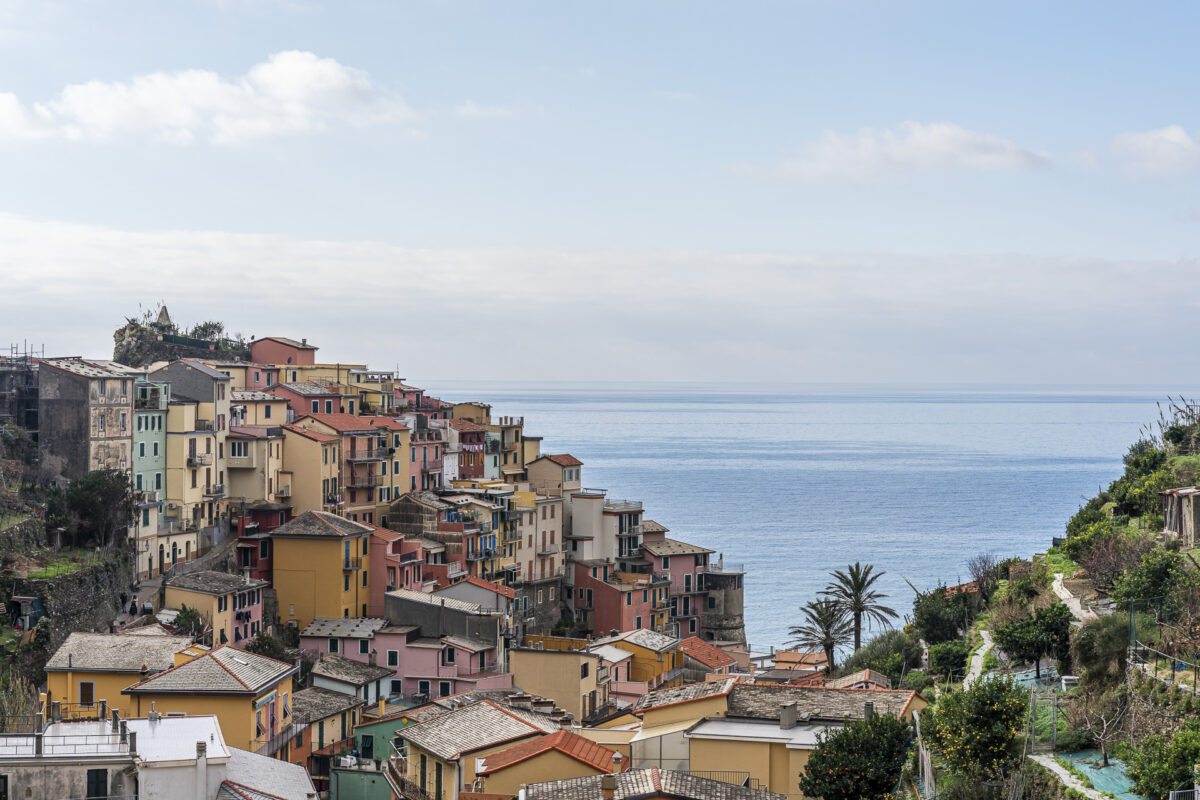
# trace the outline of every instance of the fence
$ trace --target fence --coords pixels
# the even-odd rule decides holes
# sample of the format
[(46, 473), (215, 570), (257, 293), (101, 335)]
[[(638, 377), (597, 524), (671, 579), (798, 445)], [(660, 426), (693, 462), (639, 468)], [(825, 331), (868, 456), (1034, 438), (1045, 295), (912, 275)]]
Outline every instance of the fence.
[(1160, 651), (1139, 640), (1136, 640), (1130, 649), (1129, 660), (1145, 673), (1162, 682), (1181, 686), (1195, 694), (1200, 692), (1200, 664)]
[(1169, 793), (1169, 800), (1199, 800), (1195, 788), (1190, 789), (1174, 790)]

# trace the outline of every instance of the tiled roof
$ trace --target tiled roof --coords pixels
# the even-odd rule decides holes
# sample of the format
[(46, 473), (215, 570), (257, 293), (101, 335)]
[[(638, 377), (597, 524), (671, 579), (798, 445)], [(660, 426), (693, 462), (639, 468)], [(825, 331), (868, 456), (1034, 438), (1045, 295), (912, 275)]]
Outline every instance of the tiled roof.
[(443, 596), (434, 597), (430, 594), (406, 589), (396, 589), (385, 593), (388, 595), (429, 605), (443, 605), (447, 608), (466, 613), (480, 614), (484, 613), (480, 604)]
[(306, 429), (299, 426), (289, 424), (282, 427), (286, 430), (319, 442), (334, 442), (339, 441), (340, 437)]
[(253, 390), (235, 390), (231, 392), (231, 396), (234, 401), (248, 402), (249, 401), (279, 401), (282, 399), (269, 392)]
[(863, 719), (865, 715), (865, 703), (872, 702), (876, 713), (900, 716), (915, 694), (911, 691), (862, 689), (843, 689), (764, 684), (737, 684), (729, 695), (727, 717), (779, 720), (782, 706), (794, 702), (801, 717), (808, 715), (813, 719), (839, 721)]
[(653, 691), (641, 696), (631, 711), (635, 713), (729, 694), (737, 682), (736, 678), (730, 678), (724, 680), (689, 684), (684, 686)]
[(180, 359), (177, 363), (181, 363), (211, 378), (218, 380), (231, 380), (230, 376), (225, 373), (218, 370), (201, 361), (194, 359)]
[(166, 636), (173, 635), (172, 631), (157, 622), (126, 629), (118, 632), (126, 635), (141, 636)]
[(396, 431), (404, 431), (409, 430), (408, 426), (398, 420), (390, 417), (379, 415), (365, 416), (360, 418), (365, 420), (371, 425), (379, 429), (384, 429)]
[(274, 425), (240, 425), (229, 427), (229, 437), (234, 438), (258, 439), (281, 438), (282, 434), (280, 430), (280, 426)]
[(360, 434), (375, 433), (376, 427), (364, 421), (365, 418), (344, 413), (306, 413), (295, 417), (296, 422), (306, 419), (310, 419), (320, 422), (342, 434), (351, 433)]
[(454, 647), (471, 652), (485, 652), (494, 648), (496, 646), (490, 643), (453, 635), (441, 636), (441, 641)]
[(697, 635), (681, 640), (679, 649), (689, 657), (714, 670), (736, 664), (736, 659), (713, 645), (700, 639)]
[(305, 800), (317, 794), (306, 768), (300, 765), (230, 747), (230, 757), (225, 767), (226, 783), (248, 788), (257, 794), (245, 795), (257, 800), (263, 797), (273, 800)]
[(254, 579), (247, 581), (243, 576), (222, 572), (206, 570), (176, 576), (167, 581), (167, 587), (183, 590), (200, 592), (216, 595), (222, 595), (234, 592), (264, 587), (269, 585), (267, 581)]
[(491, 774), (538, 755), (554, 750), (601, 772), (612, 772), (614, 765), (613, 761), (614, 751), (566, 730), (562, 730), (487, 756), (483, 768), (478, 774), (483, 775)]
[(643, 533), (661, 533), (669, 532), (669, 529), (665, 526), (653, 520), (643, 519), (642, 525), (643, 529)]
[(88, 378), (128, 378), (133, 373), (141, 373), (143, 370), (134, 370), (118, 363), (72, 357), (60, 358), (39, 359), (38, 364), (47, 365)]
[[(674, 800), (786, 800), (786, 795), (738, 786), (731, 783), (693, 776), (687, 773), (651, 767), (623, 772), (618, 775), (613, 800), (638, 800), (642, 798), (670, 798)], [(528, 786), (525, 793), (526, 800), (598, 800), (604, 796), (601, 785), (603, 775), (536, 783)]]
[(352, 660), (336, 654), (323, 655), (312, 669), (311, 674), (358, 686), (367, 684), (393, 674), (391, 669)]
[(539, 725), (529, 720), (526, 715), (484, 700), (446, 713), (430, 720), (404, 729), (401, 734), (405, 740), (445, 760), (455, 760), (465, 753), (542, 733), (552, 733), (559, 727), (549, 722)]
[(624, 632), (616, 635), (596, 640), (600, 644), (608, 644), (623, 641), (657, 652), (664, 652), (678, 646), (679, 640), (668, 635), (651, 631), (647, 629), (639, 629), (632, 631)]
[(549, 459), (560, 466), (567, 467), (582, 466), (584, 462), (569, 454), (549, 454), (542, 457)]
[(122, 693), (137, 694), (178, 693), (256, 694), (277, 683), (294, 669), (293, 665), (227, 646), (222, 646), (190, 661), (127, 687)]
[(779, 668), (787, 668), (792, 665), (801, 666), (824, 666), (826, 661), (826, 655), (821, 651), (779, 650), (774, 654), (775, 666)]
[(302, 724), (308, 724), (364, 704), (365, 701), (352, 695), (319, 687), (313, 687), (296, 692), (292, 698), (293, 721)]
[(128, 633), (116, 634), (72, 632), (45, 665), (46, 670), (106, 671), (140, 673), (144, 666), (150, 673), (157, 673), (173, 667), (175, 653), (190, 644), (192, 637), (143, 635)]
[(826, 680), (825, 685), (831, 688), (848, 688), (860, 683), (872, 683), (885, 688), (891, 689), (891, 682), (889, 676), (868, 668), (848, 675), (830, 680)]
[(338, 538), (370, 533), (373, 529), (369, 526), (343, 518), (327, 512), (312, 510), (292, 519), (270, 532), (273, 537), (325, 537)]
[(381, 618), (318, 618), (313, 619), (299, 634), (303, 637), (355, 638), (372, 638), (376, 632), (388, 625), (388, 620)]
[(698, 554), (710, 554), (714, 551), (685, 542), (672, 539), (665, 538), (658, 540), (642, 541), (642, 547), (653, 556), (664, 556)]
[(305, 381), (303, 382), (289, 382), (277, 383), (268, 388), (268, 392), (280, 386), (281, 387), (299, 395), (306, 396), (318, 396), (322, 397), (337, 396), (341, 396), (338, 392), (325, 384), (312, 381)]
[(448, 425), (461, 432), (486, 432), (487, 428), (465, 419), (455, 418), (448, 421)]
[(515, 599), (515, 591), (511, 588), (473, 576), (467, 576), (464, 580), (439, 589), (434, 593), (436, 594), (450, 588), (458, 583), (466, 583), (493, 592), (509, 599)]
[(251, 344), (263, 341), (274, 341), (294, 348), (308, 350), (317, 350), (318, 347), (286, 337), (278, 336), (267, 336), (253, 341)]

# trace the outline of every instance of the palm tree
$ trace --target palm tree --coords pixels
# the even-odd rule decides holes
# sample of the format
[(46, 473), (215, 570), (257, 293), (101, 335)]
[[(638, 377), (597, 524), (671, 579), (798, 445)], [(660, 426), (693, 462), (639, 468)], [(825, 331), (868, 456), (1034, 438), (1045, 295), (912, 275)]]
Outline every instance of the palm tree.
[(835, 570), (831, 575), (833, 579), (821, 593), (842, 607), (844, 611), (852, 617), (855, 652), (861, 647), (862, 624), (865, 617), (869, 629), (873, 623), (878, 623), (883, 627), (889, 627), (889, 620), (899, 616), (896, 611), (877, 602), (888, 596), (870, 588), (886, 572), (874, 572), (874, 565), (864, 565), (857, 562), (847, 567), (847, 571)]
[(824, 650), (829, 671), (833, 670), (836, 647), (847, 645), (851, 637), (851, 624), (847, 612), (838, 601), (830, 599), (820, 599), (807, 603), (802, 609), (805, 624), (791, 627), (788, 634), (794, 638), (793, 643), (807, 648)]

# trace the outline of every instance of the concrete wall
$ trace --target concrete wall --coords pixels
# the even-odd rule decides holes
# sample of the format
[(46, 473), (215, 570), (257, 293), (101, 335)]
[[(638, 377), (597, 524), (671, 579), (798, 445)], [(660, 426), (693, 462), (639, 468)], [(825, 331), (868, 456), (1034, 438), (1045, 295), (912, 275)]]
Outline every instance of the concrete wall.
[(485, 615), (473, 614), (447, 607), (411, 600), (390, 593), (385, 596), (385, 615), (393, 625), (419, 625), (421, 636), (436, 637), (450, 635), (459, 636), (496, 645), (501, 634), (502, 618), (498, 615)]
[[(89, 769), (105, 769), (108, 774), (108, 796), (133, 796), (135, 779), (124, 772), (130, 765), (129, 759), (125, 757), (119, 764), (114, 758), (98, 759), (92, 762), (81, 759), (65, 764), (60, 761), (48, 763), (44, 760), (40, 763), (11, 764), (7, 762), (0, 768), (0, 774), (9, 774), (9, 798), (80, 798), (87, 797), (87, 777)], [(143, 790), (142, 797), (152, 797)]]
[(39, 456), (43, 471), (53, 479), (73, 480), (87, 473), (89, 458), (89, 402), (88, 379), (44, 365), (39, 371), (40, 394), (39, 405), (40, 428), (39, 433)]

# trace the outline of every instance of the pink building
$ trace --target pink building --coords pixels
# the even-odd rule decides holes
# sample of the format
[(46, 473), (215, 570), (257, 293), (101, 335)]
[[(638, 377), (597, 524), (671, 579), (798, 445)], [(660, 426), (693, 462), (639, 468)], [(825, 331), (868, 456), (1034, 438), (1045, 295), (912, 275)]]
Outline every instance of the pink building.
[(707, 600), (707, 592), (704, 585), (704, 576), (712, 550), (665, 537), (662, 533), (646, 533), (641, 549), (644, 557), (650, 564), (650, 571), (656, 576), (670, 580), (670, 611), (671, 621), (678, 624), (678, 636), (684, 638), (698, 634), (700, 630), (700, 618)]
[(575, 561), (574, 566), (575, 571), (574, 590), (575, 594), (574, 603), (578, 620), (583, 622), (593, 635), (606, 636), (614, 632), (623, 632), (652, 627), (653, 618), (653, 587), (661, 585), (663, 579), (655, 580), (651, 575), (616, 572), (612, 565), (603, 561)]
[(308, 414), (337, 414), (344, 413), (342, 396), (335, 390), (325, 385), (313, 382), (301, 382), (297, 383), (278, 383), (266, 390), (286, 401), (293, 418)]
[(442, 486), (442, 453), (445, 443), (443, 433), (440, 429), (415, 427), (410, 433), (410, 491), (436, 490)]
[(269, 588), (268, 582), (217, 571), (202, 570), (175, 576), (167, 581), (165, 589), (165, 601), (172, 607), (178, 608), (187, 605), (198, 610), (212, 628), (212, 646), (232, 644), (241, 649), (263, 629), (263, 590)]
[(418, 626), (392, 626), (383, 618), (317, 618), (300, 633), (300, 648), (318, 656), (334, 653), (345, 658), (392, 669), (392, 676), (385, 684), (386, 693), (391, 697), (423, 695), (428, 699), (477, 689), (508, 688), (512, 686), (512, 674), (498, 670), (494, 646), (455, 636), (436, 638), (420, 637)]
[(315, 354), (318, 348), (307, 344), (306, 338), (299, 341), (285, 337), (267, 337), (255, 341), (250, 344), (251, 361), (261, 364), (282, 365), (287, 364), (310, 365), (315, 364)]
[(424, 576), (425, 556), (421, 542), (406, 539), (403, 534), (388, 529), (376, 527), (369, 549), (369, 585), (368, 614), (373, 617), (381, 617), (384, 613), (384, 596), (386, 591), (401, 588), (417, 591), (428, 591)]

